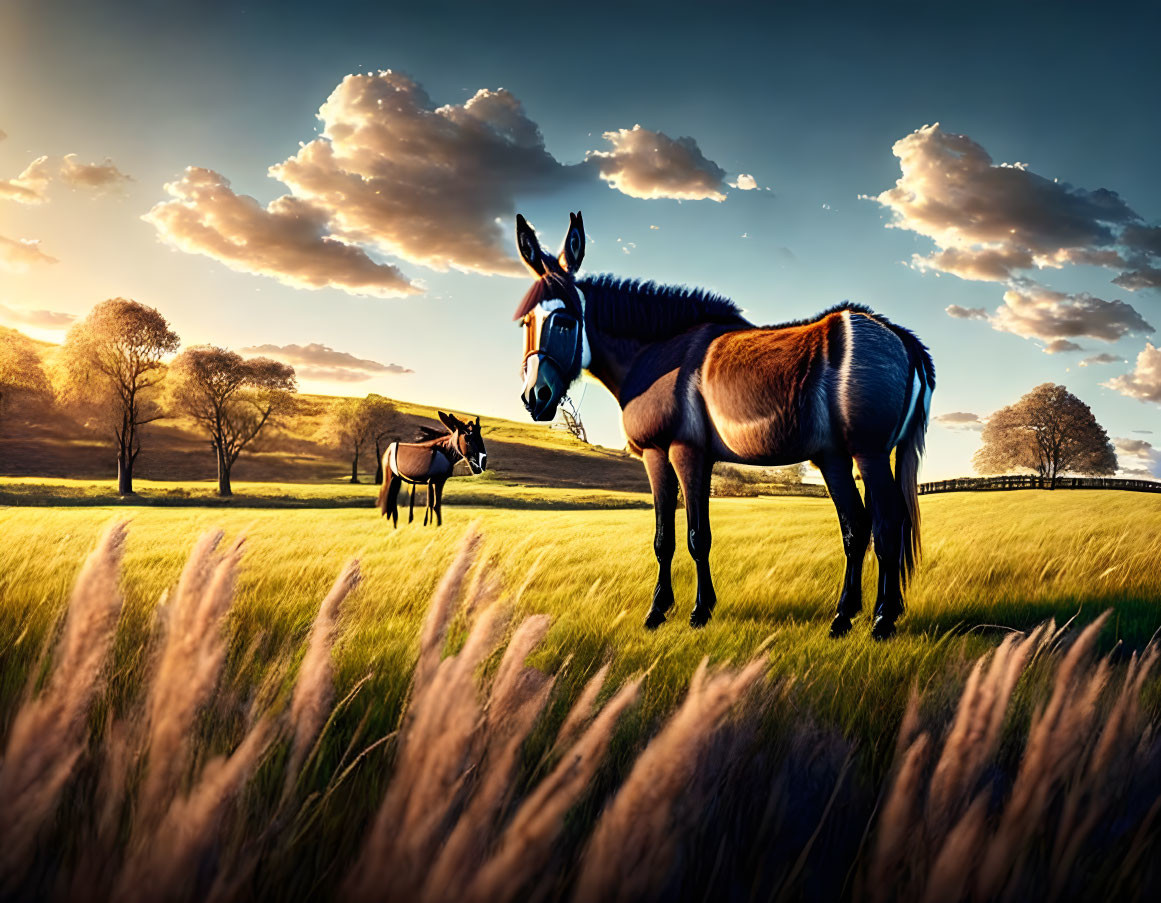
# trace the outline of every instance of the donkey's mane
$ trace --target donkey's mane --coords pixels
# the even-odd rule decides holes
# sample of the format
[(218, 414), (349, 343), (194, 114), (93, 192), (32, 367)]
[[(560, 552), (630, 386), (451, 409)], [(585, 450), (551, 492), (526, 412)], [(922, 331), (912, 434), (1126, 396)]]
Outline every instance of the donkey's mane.
[(420, 425), (418, 428), (419, 434), (415, 442), (421, 443), (435, 441), (443, 438), (449, 435), (449, 431), (445, 428), (436, 429), (428, 426)]
[(659, 285), (651, 281), (617, 278), (609, 274), (578, 280), (577, 285), (584, 294), (586, 320), (592, 328), (607, 334), (627, 338), (647, 339), (663, 334), (676, 334), (702, 323), (750, 325), (737, 306), (728, 298), (700, 289), (681, 286)]

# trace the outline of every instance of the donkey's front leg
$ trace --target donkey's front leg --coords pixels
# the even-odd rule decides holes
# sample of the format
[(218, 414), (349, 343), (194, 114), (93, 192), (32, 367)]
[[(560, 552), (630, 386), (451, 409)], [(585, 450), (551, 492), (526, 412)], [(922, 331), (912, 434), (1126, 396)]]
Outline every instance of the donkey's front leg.
[(697, 576), (697, 594), (695, 606), (690, 618), (690, 626), (697, 628), (704, 626), (711, 618), (716, 602), (716, 595), (710, 574), (709, 559), (711, 540), (709, 512), (710, 477), (712, 470), (712, 462), (703, 449), (684, 443), (675, 442), (671, 447), (669, 457), (680, 483), (685, 500), (689, 552), (695, 563)]
[(645, 623), (645, 628), (654, 629), (666, 620), (665, 614), (674, 602), (671, 578), (671, 566), (675, 548), (674, 527), (677, 493), (677, 478), (665, 451), (654, 448), (644, 449), (643, 459), (650, 481), (655, 505), (655, 526), (654, 549), (658, 565), (658, 575), (651, 607)]

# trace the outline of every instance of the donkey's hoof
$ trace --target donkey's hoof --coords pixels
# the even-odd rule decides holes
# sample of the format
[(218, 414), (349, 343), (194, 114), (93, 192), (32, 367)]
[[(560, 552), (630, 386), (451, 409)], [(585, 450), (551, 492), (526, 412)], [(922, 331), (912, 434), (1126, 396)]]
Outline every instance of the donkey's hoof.
[(652, 607), (644, 623), (644, 627), (649, 630), (655, 630), (667, 620), (664, 613)]
[(694, 608), (689, 619), (690, 626), (695, 629), (699, 629), (705, 626), (710, 620), (712, 616), (712, 609), (699, 607)]
[(877, 616), (874, 621), (871, 634), (873, 639), (877, 641), (881, 641), (886, 640), (894, 636), (896, 632), (896, 627), (894, 619), (889, 619), (883, 616)]
[(846, 635), (852, 629), (852, 622), (849, 616), (840, 613), (835, 616), (830, 626), (829, 633), (830, 637), (835, 638), (840, 638)]

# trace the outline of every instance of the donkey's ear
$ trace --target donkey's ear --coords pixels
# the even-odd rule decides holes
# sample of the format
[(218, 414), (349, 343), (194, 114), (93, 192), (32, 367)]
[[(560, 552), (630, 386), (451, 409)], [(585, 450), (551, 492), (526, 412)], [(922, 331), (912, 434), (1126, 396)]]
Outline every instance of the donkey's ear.
[(575, 215), (570, 212), (570, 226), (565, 239), (564, 248), (559, 257), (560, 264), (568, 273), (575, 273), (580, 267), (585, 251), (585, 235), (581, 214), (579, 210)]
[(516, 223), (516, 236), (517, 246), (522, 259), (536, 276), (543, 276), (545, 271), (544, 263), (542, 259), (543, 254), (541, 250), (539, 242), (533, 229), (521, 214), (517, 214)]
[(441, 422), (450, 430), (454, 431), (456, 427), (455, 424), (455, 419), (452, 415), (439, 411), (438, 416)]
[(475, 422), (476, 429), (478, 430), (481, 428), (480, 417), (477, 415)]

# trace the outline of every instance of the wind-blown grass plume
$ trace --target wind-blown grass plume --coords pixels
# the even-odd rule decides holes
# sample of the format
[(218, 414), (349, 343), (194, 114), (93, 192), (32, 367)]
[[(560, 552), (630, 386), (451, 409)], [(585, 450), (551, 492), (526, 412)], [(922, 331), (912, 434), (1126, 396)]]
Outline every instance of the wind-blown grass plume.
[(524, 660), (543, 639), (549, 628), (548, 616), (538, 615), (524, 619), (510, 639), (491, 689), (484, 716), (482, 750), (471, 797), (435, 860), (427, 877), (428, 899), (433, 902), (459, 895), (482, 858), (495, 832), (497, 817), (512, 792), (519, 752), (547, 702), (554, 683), (553, 678), (536, 669), (524, 667)]
[(989, 662), (986, 657), (979, 658), (971, 672), (930, 782), (925, 817), (928, 829), (946, 830), (951, 821), (960, 815), (983, 770), (996, 752), (1001, 730), (1013, 690), (1030, 657), (1048, 635), (1047, 625), (1043, 625), (1018, 641), (1015, 636), (1008, 636), (991, 655)]
[(1095, 669), (1086, 670), (1085, 664), (1108, 617), (1107, 611), (1082, 631), (1058, 667), (1052, 694), (1046, 706), (1034, 719), (1015, 783), (994, 835), (990, 839), (977, 880), (978, 892), (986, 896), (995, 895), (1008, 881), (1010, 872), (1019, 866), (1018, 855), (1027, 839), (1042, 832), (1054, 791), (1064, 789), (1065, 782), (1075, 771), (1083, 769), (1082, 756), (1102, 727), (1097, 721), (1097, 702), (1108, 678), (1108, 663), (1102, 660)]
[(766, 670), (765, 657), (758, 658), (739, 671), (727, 669), (709, 675), (708, 660), (704, 658), (692, 678), (686, 699), (660, 732), (638, 757), (627, 779), (597, 823), (582, 862), (575, 897), (578, 903), (591, 901), (636, 900), (648, 897), (668, 876), (673, 844), (672, 814), (696, 767), (698, 756), (729, 709), (750, 690)]
[(476, 671), (497, 643), (504, 622), (494, 580), (477, 570), (459, 607), (480, 612), (461, 650), (440, 660), (438, 656), (457, 607), (457, 598), (478, 552), (479, 539), (469, 535), (436, 592), (424, 628), (411, 697), (400, 734), (394, 774), (346, 890), (356, 900), (476, 900), (494, 903), (515, 899), (525, 885), (541, 874), (563, 826), (564, 817), (590, 783), (605, 754), (616, 723), (638, 694), (640, 680), (631, 680), (593, 718), (591, 713), (599, 681), (584, 692), (565, 721), (577, 726), (592, 718), (588, 729), (572, 728), (573, 741), (553, 770), (534, 787), (505, 826), (499, 824), (517, 789), (519, 754), (545, 709), (555, 678), (523, 663), (549, 631), (549, 618), (531, 615), (514, 629), (486, 695), (478, 689)]
[(353, 559), (345, 566), (321, 604), (312, 626), (308, 647), (300, 668), (292, 697), (289, 715), (293, 733), (286, 771), (286, 793), (291, 790), (311, 745), (329, 716), (333, 701), (333, 668), (331, 657), (341, 603), (360, 581), (359, 561)]
[(439, 656), (465, 578), (480, 544), (477, 534), (469, 535), (435, 592), (422, 634), (411, 696), (399, 736), (394, 774), (348, 886), (351, 897), (358, 899), (419, 899), (425, 875), (449, 821), (461, 801), (465, 765), (471, 758), (483, 709), (475, 682), (475, 671), (498, 641), (503, 622), (492, 582), (472, 584), (477, 593), (465, 604), (482, 609), (461, 651), (440, 660)]
[(122, 604), (118, 581), (128, 526), (121, 521), (108, 527), (81, 569), (69, 605), (54, 667), (45, 690), (35, 698), (31, 695), (13, 719), (0, 770), (0, 887), (20, 875), (47, 820), (53, 815), (61, 793), (84, 750), (87, 736), (86, 721), (113, 641)]
[(263, 720), (254, 726), (231, 755), (217, 758), (205, 764), (195, 785), (188, 794), (173, 801), (153, 832), (133, 850), (122, 871), (115, 898), (137, 900), (146, 903), (187, 899), (195, 896), (203, 859), (219, 838), (223, 812), (252, 774), (271, 737), (270, 725)]
[[(622, 715), (638, 698), (642, 679), (637, 678), (627, 682), (593, 717), (589, 726), (565, 752), (554, 770), (536, 786), (520, 806), (498, 841), (496, 852), (479, 870), (465, 892), (465, 903), (505, 903), (514, 899), (529, 882), (540, 875), (559, 836), (567, 812), (588, 787), (604, 758), (615, 727)], [(565, 722), (581, 723), (588, 718), (593, 701), (587, 694), (591, 681)]]
[(568, 746), (579, 735), (581, 731), (596, 715), (596, 703), (609, 671), (609, 664), (605, 663), (588, 681), (566, 717), (557, 735), (556, 748), (562, 749)]
[[(1082, 851), (1099, 824), (1134, 823), (1135, 786), (1158, 765), (1140, 702), (1143, 685), (1157, 658), (1154, 648), (1131, 658), (1108, 706), (1101, 705), (1112, 672), (1107, 659), (1088, 664), (1107, 615), (1102, 615), (1080, 633), (1056, 666), (1050, 698), (1034, 716), (1010, 786), (1000, 796), (996, 773), (983, 780), (999, 755), (1000, 736), (1016, 685), (1027, 664), (1059, 636), (1043, 625), (1019, 641), (1009, 637), (990, 657), (978, 660), (961, 695), (957, 711), (930, 774), (924, 768), (932, 737), (921, 732), (901, 756), (877, 822), (874, 848), (866, 874), (866, 892), (873, 899), (944, 901), (964, 898), (987, 900), (1031, 894), (1051, 899), (1068, 899), (1091, 885), (1091, 864), (1084, 864)], [(1100, 857), (1099, 866), (1124, 880), (1129, 850), (1117, 846)]]
[(150, 691), (148, 706), (147, 766), (139, 800), (138, 825), (146, 831), (161, 818), (189, 762), (189, 738), (196, 714), (209, 699), (218, 682), (227, 647), (221, 625), (232, 601), (243, 541), (239, 537), (221, 556), (214, 552), (224, 536), (220, 530), (207, 533), (195, 544), (167, 609), (164, 645)]

